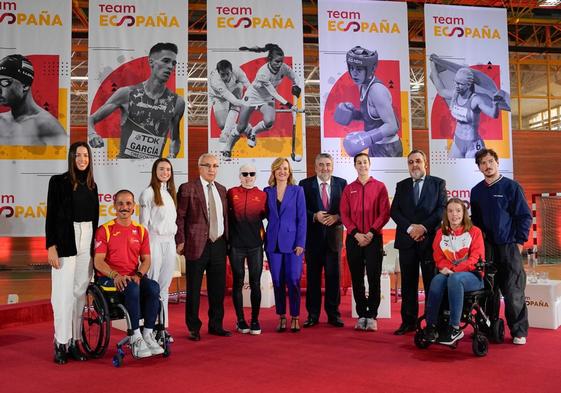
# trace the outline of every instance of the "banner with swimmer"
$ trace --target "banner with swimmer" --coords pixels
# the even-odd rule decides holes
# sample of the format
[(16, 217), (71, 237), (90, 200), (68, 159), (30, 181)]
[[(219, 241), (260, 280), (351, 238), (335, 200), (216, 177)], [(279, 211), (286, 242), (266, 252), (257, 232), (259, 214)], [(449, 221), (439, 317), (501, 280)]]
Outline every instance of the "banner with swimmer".
[(207, 40), (209, 123), (209, 151), (220, 157), (221, 168), (217, 180), (228, 187), (239, 185), (239, 166), (245, 163), (252, 163), (257, 169), (257, 184), (261, 187), (267, 185), (271, 164), (274, 158), (281, 156), (289, 159), (297, 181), (306, 176), (303, 37), (302, 16), (302, 2), (298, 0), (272, 1), (248, 0), (208, 0), (207, 5), (208, 36)]
[(321, 124), (321, 150), (334, 156), (334, 173), (351, 181), (357, 177), (352, 158), (360, 152), (367, 152), (371, 158), (371, 172), (373, 177), (385, 183), (389, 193), (393, 195), (396, 183), (408, 175), (406, 157), (411, 150), (411, 140), (407, 4), (399, 2), (320, 0), (318, 6)]
[(72, 11), (71, 2), (55, 0), (18, 0), (14, 1), (0, 1), (0, 175), (2, 179), (0, 190), (0, 236), (43, 236), (48, 183), (53, 174), (64, 172), (66, 167), (67, 149), (69, 141), (69, 118)]
[(95, 176), (99, 191), (107, 201), (101, 200), (100, 222), (104, 222), (104, 216), (113, 216), (110, 196), (120, 189), (129, 189), (135, 194), (137, 201), (142, 190), (149, 185), (153, 161), (161, 157), (169, 158), (173, 165), (176, 185), (187, 180), (187, 130), (186, 107), (188, 27), (188, 0), (167, 1), (137, 0), (125, 4), (120, 1), (96, 0), (89, 3), (88, 94), (89, 103), (88, 130), (88, 141), (92, 149)]
[(501, 173), (511, 178), (513, 174), (513, 161), (512, 148), (507, 13), (505, 9), (425, 4), (425, 13), (427, 113), (429, 121), (430, 166), (432, 174), (446, 179), (449, 196), (455, 196), (468, 201), (471, 188), (483, 179), (474, 160), (476, 152), (483, 148), (491, 148), (498, 153)]

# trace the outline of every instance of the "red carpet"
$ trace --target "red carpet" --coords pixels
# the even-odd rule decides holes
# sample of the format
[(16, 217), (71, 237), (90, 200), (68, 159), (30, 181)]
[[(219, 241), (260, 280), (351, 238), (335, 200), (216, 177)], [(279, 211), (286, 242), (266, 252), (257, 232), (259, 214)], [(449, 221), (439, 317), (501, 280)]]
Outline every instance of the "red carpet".
[[(1, 383), (4, 392), (153, 392), (248, 392), (371, 392), (556, 392), (560, 390), (557, 374), (561, 357), (561, 331), (531, 329), (527, 346), (513, 346), (509, 336), (506, 344), (490, 346), (488, 356), (479, 359), (471, 353), (471, 340), (466, 337), (455, 350), (435, 345), (424, 351), (414, 347), (412, 335), (397, 337), (392, 334), (399, 324), (399, 304), (393, 306), (393, 320), (379, 320), (379, 332), (354, 332), (350, 315), (350, 294), (343, 298), (342, 309), (346, 327), (339, 330), (324, 323), (296, 334), (289, 332), (280, 334), (273, 332), (277, 322), (273, 308), (261, 311), (263, 334), (259, 336), (235, 334), (229, 338), (209, 336), (203, 328), (202, 340), (195, 343), (187, 340), (184, 325), (184, 304), (170, 306), (171, 332), (175, 339), (170, 357), (133, 360), (128, 351), (121, 369), (114, 368), (111, 363), (115, 343), (124, 333), (113, 329), (111, 346), (105, 358), (82, 363), (72, 362), (59, 367), (52, 362), (52, 322), (0, 329)], [(234, 321), (233, 309), (229, 298), (226, 304), (225, 328), (232, 328)], [(206, 297), (200, 313), (206, 323)]]

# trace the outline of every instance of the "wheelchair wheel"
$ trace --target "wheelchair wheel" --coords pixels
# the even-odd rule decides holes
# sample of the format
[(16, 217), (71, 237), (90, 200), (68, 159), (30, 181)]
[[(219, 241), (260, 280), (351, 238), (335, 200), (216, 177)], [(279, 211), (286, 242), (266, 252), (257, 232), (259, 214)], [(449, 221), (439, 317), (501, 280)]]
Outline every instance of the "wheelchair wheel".
[(417, 330), (414, 337), (414, 342), (417, 347), (421, 349), (425, 349), (429, 347), (432, 343), (427, 340), (426, 340), (424, 336), (424, 332), (421, 330)]
[(498, 343), (503, 343), (504, 341), (505, 330), (504, 321), (502, 318), (500, 318), (493, 323), (491, 328), (492, 332), (492, 338), (493, 342)]
[(481, 334), (476, 334), (473, 339), (472, 344), (472, 350), (475, 355), (479, 357), (487, 356), (489, 343), (487, 337)]
[(85, 351), (91, 358), (99, 358), (104, 355), (108, 347), (110, 336), (110, 319), (108, 307), (102, 292), (96, 284), (89, 284), (86, 294), (86, 303), (83, 310), (82, 319), (82, 340)]

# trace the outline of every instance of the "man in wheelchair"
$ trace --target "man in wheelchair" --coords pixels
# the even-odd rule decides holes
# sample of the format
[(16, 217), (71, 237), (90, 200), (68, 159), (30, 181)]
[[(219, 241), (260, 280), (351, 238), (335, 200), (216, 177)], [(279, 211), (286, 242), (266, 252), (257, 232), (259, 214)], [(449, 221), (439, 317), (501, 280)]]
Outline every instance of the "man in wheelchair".
[[(134, 194), (127, 190), (119, 190), (114, 197), (115, 219), (104, 224), (97, 229), (95, 241), (95, 255), (94, 264), (96, 271), (96, 281), (102, 286), (113, 286), (124, 295), (124, 304), (130, 318), (132, 334), (130, 341), (133, 356), (139, 358), (147, 357), (164, 353), (164, 349), (156, 341), (154, 335), (154, 329), (160, 306), (159, 297), (160, 288), (157, 282), (146, 277), (146, 273), (149, 269), (151, 261), (148, 231), (141, 225), (133, 221), (131, 217), (135, 209)], [(139, 328), (139, 321), (141, 314), (144, 319), (144, 327), (142, 335)]]
[[(447, 345), (454, 345), (465, 335), (460, 327), (465, 292), (477, 291), (484, 288), (483, 273), (477, 269), (477, 262), (485, 257), (484, 244), (481, 230), (473, 225), (467, 213), (467, 208), (464, 202), (457, 198), (452, 198), (447, 203), (441, 228), (437, 232), (433, 245), (433, 256), (439, 272), (432, 280), (429, 291), (425, 314), (427, 327), (425, 328), (424, 335), (425, 340), (430, 343), (437, 342)], [(439, 312), (446, 291), (448, 298), (449, 313), (448, 326), (444, 334), (439, 337), (437, 325), (439, 320)]]

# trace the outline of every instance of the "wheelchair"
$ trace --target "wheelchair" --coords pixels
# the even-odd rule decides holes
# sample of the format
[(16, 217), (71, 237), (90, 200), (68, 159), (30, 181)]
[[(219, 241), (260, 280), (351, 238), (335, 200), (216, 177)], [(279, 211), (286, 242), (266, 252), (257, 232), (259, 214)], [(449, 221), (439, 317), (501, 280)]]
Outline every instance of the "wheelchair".
[[(488, 315), (485, 310), (492, 309), (493, 296), (496, 296), (494, 282), (494, 277), (497, 271), (492, 262), (485, 262), (480, 259), (476, 265), (478, 271), (484, 271), (484, 288), (480, 290), (468, 292), (464, 292), (464, 299), (460, 327), (463, 330), (470, 326), (473, 328), (472, 340), (472, 351), (477, 357), (482, 357), (487, 355), (490, 340), (496, 343), (504, 343), (505, 327), (504, 320), (498, 316), (498, 310), (494, 310), (496, 315)], [(423, 315), (418, 319), (414, 341), (415, 345), (421, 349), (427, 349), (432, 343), (426, 339), (422, 327), (422, 321), (427, 318)], [(448, 326), (450, 312), (446, 309), (440, 316), (437, 325), (437, 330), (440, 336), (441, 336)], [(453, 349), (457, 348), (458, 342), (456, 342), (452, 345), (447, 345)], [(445, 296), (443, 303), (447, 302)]]
[[(114, 366), (118, 367), (122, 366), (125, 355), (125, 348), (130, 346), (130, 339), (133, 333), (129, 315), (124, 305), (124, 295), (114, 287), (103, 286), (95, 282), (89, 284), (86, 293), (86, 303), (83, 310), (82, 317), (82, 341), (85, 352), (91, 358), (100, 358), (104, 356), (109, 346), (112, 320), (125, 319), (127, 324), (127, 336), (120, 340), (116, 345), (117, 351), (112, 360)], [(160, 299), (160, 309), (154, 330), (156, 334), (155, 338), (158, 343), (164, 350), (163, 357), (168, 357), (170, 354), (170, 345), (169, 338), (165, 333), (165, 317), (161, 301)]]

